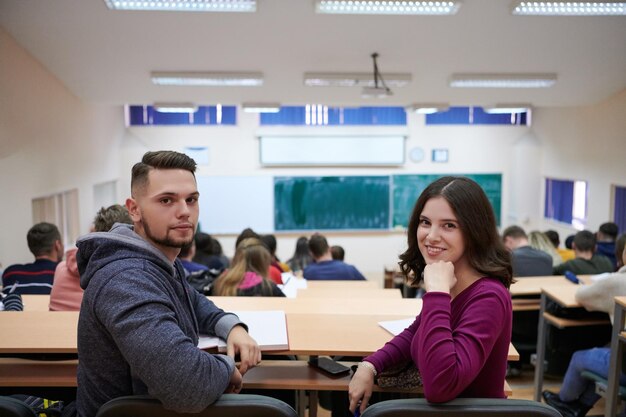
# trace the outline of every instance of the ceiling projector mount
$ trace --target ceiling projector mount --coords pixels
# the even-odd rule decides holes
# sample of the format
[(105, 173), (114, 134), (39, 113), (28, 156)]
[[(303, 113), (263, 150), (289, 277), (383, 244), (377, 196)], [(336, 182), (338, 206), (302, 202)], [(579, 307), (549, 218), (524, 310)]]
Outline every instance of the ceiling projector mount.
[(374, 85), (373, 87), (365, 86), (362, 90), (362, 97), (366, 98), (373, 97), (380, 98), (384, 98), (393, 94), (389, 88), (385, 83), (383, 78), (378, 69), (377, 62), (378, 53), (374, 52), (371, 56), (373, 61), (374, 74), (373, 72)]

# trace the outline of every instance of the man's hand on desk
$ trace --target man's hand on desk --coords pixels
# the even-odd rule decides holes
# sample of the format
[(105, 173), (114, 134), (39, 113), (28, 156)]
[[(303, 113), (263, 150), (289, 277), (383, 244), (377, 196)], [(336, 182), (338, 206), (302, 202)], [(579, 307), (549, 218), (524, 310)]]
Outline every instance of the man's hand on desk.
[(224, 392), (225, 393), (238, 393), (241, 391), (243, 383), (243, 379), (242, 375), (236, 367), (231, 375), (231, 376), (228, 387), (227, 388)]
[(240, 377), (245, 374), (247, 370), (257, 365), (261, 360), (261, 350), (256, 342), (241, 325), (233, 327), (228, 335), (227, 342), (227, 355), (234, 359), (236, 354), (239, 353), (241, 361), (239, 367)]

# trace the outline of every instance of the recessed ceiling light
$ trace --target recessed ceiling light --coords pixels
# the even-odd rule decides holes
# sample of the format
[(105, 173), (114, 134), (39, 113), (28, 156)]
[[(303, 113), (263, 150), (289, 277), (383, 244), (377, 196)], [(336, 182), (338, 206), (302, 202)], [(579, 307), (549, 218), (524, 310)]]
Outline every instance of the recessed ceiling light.
[(527, 0), (525, 1), (516, 1), (513, 6), (512, 13), (515, 15), (534, 15), (557, 16), (587, 16), (626, 15), (626, 2), (606, 0), (600, 1), (595, 0), (579, 1), (554, 1)]
[(547, 88), (554, 85), (557, 78), (556, 74), (453, 74), (449, 82), (450, 87), (465, 88)]
[(279, 103), (243, 103), (242, 108), (244, 112), (253, 113), (278, 113), (281, 107)]
[(337, 14), (366, 14), (389, 15), (449, 15), (454, 14), (458, 11), (461, 2), (457, 0), (453, 1), (436, 1), (406, 0), (399, 1), (395, 0), (316, 0), (316, 10), (318, 13)]
[(231, 73), (213, 72), (151, 72), (151, 78), (153, 83), (159, 85), (194, 86), (261, 86), (263, 83), (263, 77), (262, 73), (239, 73), (235, 72)]
[(447, 103), (414, 103), (407, 107), (407, 111), (414, 112), (418, 114), (431, 114), (448, 110), (449, 106)]
[(153, 108), (157, 111), (163, 113), (193, 113), (197, 111), (197, 106), (192, 103), (154, 103)]
[[(373, 73), (304, 73), (304, 83), (306, 86), (337, 87), (375, 87), (375, 82)], [(385, 84), (389, 87), (402, 87), (407, 85), (412, 79), (411, 74), (405, 73), (385, 73), (384, 78)]]
[(105, 0), (107, 7), (113, 10), (131, 10), (154, 11), (176, 11), (199, 12), (256, 12), (256, 0)]
[(525, 103), (516, 103), (514, 104), (498, 104), (494, 106), (484, 106), (483, 109), (486, 113), (493, 114), (503, 114), (522, 113), (527, 112), (533, 107), (529, 104)]

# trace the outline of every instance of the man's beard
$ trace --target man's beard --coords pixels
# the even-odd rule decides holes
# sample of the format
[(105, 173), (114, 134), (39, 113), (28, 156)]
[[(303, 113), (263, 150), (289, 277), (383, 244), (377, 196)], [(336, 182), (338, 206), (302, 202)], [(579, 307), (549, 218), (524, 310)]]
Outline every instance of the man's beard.
[(186, 240), (178, 240), (171, 239), (168, 235), (167, 231), (164, 238), (160, 238), (155, 235), (153, 235), (148, 224), (144, 218), (143, 223), (143, 227), (146, 235), (149, 239), (158, 244), (161, 245), (174, 248), (181, 248), (192, 243), (194, 237), (193, 233), (190, 238)]

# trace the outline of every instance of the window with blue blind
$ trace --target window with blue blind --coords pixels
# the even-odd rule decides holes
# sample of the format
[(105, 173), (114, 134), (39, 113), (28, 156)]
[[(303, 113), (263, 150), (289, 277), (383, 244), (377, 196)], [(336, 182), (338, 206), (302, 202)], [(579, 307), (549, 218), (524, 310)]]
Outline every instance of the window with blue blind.
[(528, 124), (529, 118), (527, 112), (517, 113), (508, 113), (496, 114), (488, 113), (481, 107), (451, 107), (446, 111), (444, 111), (426, 115), (425, 125), (513, 125), (524, 126)]
[(619, 227), (620, 233), (626, 233), (626, 187), (614, 186), (614, 199), (613, 216), (613, 220)]
[(347, 126), (370, 125), (406, 125), (406, 113), (403, 107), (358, 107), (354, 108), (342, 107), (331, 107), (320, 105), (307, 105), (303, 106), (281, 106), (280, 111), (276, 113), (260, 113), (260, 125), (322, 126), (339, 126), (343, 125)]
[(148, 126), (153, 125), (157, 126), (170, 125), (236, 125), (236, 120), (237, 106), (224, 106), (220, 105), (212, 106), (198, 106), (197, 112), (189, 113), (179, 113), (159, 112), (152, 106), (128, 105), (129, 126)]
[(547, 178), (545, 185), (545, 198), (544, 217), (550, 219), (569, 224), (580, 230), (585, 228), (587, 217), (587, 185), (585, 181), (563, 180), (553, 179)]

